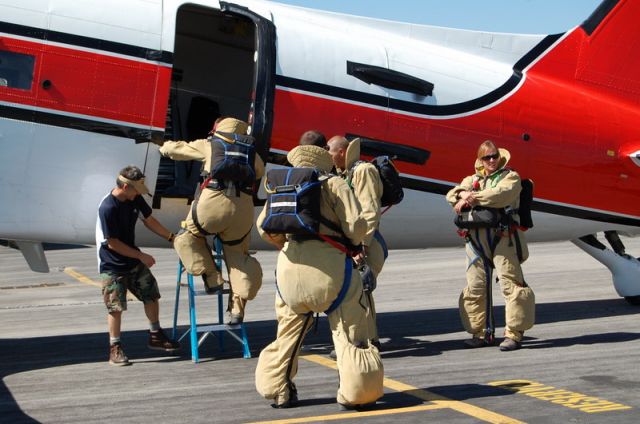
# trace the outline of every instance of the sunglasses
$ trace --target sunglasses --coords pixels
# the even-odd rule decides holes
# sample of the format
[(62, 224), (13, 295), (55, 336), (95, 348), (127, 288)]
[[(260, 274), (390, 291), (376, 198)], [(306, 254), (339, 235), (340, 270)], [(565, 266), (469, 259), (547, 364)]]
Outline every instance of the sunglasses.
[(500, 154), (498, 153), (494, 153), (494, 154), (483, 156), (480, 159), (483, 161), (488, 161), (492, 159), (496, 160), (500, 158)]

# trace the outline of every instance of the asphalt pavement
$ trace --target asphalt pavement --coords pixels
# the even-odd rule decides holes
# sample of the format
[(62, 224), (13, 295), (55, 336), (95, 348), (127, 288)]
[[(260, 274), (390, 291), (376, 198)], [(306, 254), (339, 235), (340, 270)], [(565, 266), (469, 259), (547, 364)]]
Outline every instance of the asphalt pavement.
[[(385, 396), (369, 411), (339, 411), (335, 402), (338, 380), (334, 362), (327, 356), (332, 347), (326, 318), (321, 318), (316, 332), (307, 336), (296, 382), (301, 402), (296, 409), (275, 410), (254, 391), (254, 372), (260, 350), (276, 337), (274, 271), (276, 251), (260, 251), (255, 254), (264, 268), (264, 284), (257, 298), (247, 306), (246, 325), (251, 358), (243, 358), (242, 344), (226, 335), (223, 350), (214, 336), (204, 340), (199, 350), (201, 363), (192, 363), (188, 336), (178, 356), (147, 350), (147, 324), (141, 303), (132, 300), (123, 316), (123, 344), (133, 366), (117, 368), (109, 365), (106, 313), (100, 294), (95, 247), (59, 248), (46, 251), (51, 273), (39, 274), (29, 271), (19, 251), (0, 245), (0, 423), (122, 423), (357, 422), (538, 423), (638, 423), (640, 403), (640, 332), (637, 326), (640, 308), (629, 304), (615, 293), (608, 270), (568, 242), (530, 245), (531, 257), (524, 265), (525, 278), (536, 294), (536, 325), (526, 334), (523, 350), (501, 353), (496, 346), (473, 350), (462, 348), (467, 336), (461, 326), (457, 308), (458, 296), (464, 284), (464, 252), (462, 247), (437, 249), (392, 251), (375, 292), (385, 374)], [(177, 258), (171, 249), (148, 249), (158, 262), (152, 269), (161, 287), (161, 324), (171, 334), (176, 290)], [(217, 323), (217, 304), (214, 297), (196, 298), (199, 323)], [(179, 302), (178, 335), (188, 329), (188, 308), (184, 288)], [(504, 304), (497, 286), (494, 290), (498, 337), (504, 325)], [(640, 254), (640, 239), (624, 239), (629, 253)]]

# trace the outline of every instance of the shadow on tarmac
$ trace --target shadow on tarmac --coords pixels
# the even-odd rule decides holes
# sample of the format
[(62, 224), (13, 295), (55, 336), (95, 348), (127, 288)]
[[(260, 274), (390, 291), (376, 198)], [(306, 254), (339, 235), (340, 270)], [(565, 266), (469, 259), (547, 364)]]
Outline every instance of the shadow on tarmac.
[[(416, 340), (429, 335), (453, 333), (464, 331), (460, 322), (458, 308), (449, 308), (393, 313), (377, 314), (378, 331), (381, 339), (388, 339), (382, 346), (382, 357), (425, 356), (438, 355), (446, 351), (463, 349), (463, 340), (467, 337), (435, 342)], [(543, 324), (640, 314), (640, 308), (629, 304), (623, 299), (608, 299), (536, 304), (536, 324)], [(626, 342), (640, 338), (640, 333), (615, 333), (594, 334), (564, 339), (549, 340), (525, 338), (527, 348), (543, 348), (564, 347), (576, 344), (590, 344), (620, 342)], [(504, 325), (504, 306), (493, 306), (496, 324), (496, 334), (500, 335)]]
[[(18, 373), (75, 364), (106, 362), (108, 357), (106, 328), (104, 333), (98, 333), (21, 339), (0, 339), (0, 378), (4, 379), (0, 387), (0, 415), (6, 423), (38, 423), (30, 417), (23, 413), (4, 381), (5, 377)], [(385, 313), (377, 314), (380, 338), (390, 340), (382, 345), (382, 358), (415, 357), (439, 355), (443, 352), (462, 349), (463, 340), (459, 339), (432, 342), (415, 339), (437, 334), (456, 333), (462, 331), (457, 308), (440, 309)], [(622, 299), (612, 299), (540, 304), (536, 305), (537, 324), (640, 314), (640, 308), (628, 304)], [(640, 333), (612, 333), (593, 334), (561, 339), (526, 339), (526, 349), (560, 348), (581, 344), (604, 344), (626, 342), (640, 339)], [(158, 353), (146, 348), (147, 331), (130, 331), (123, 333), (123, 342), (129, 359), (161, 362), (190, 360), (189, 342), (185, 340), (179, 357), (158, 357)], [(505, 391), (491, 387), (476, 385), (457, 385), (459, 386), (431, 387), (426, 390), (457, 400), (490, 396), (505, 395)], [(257, 357), (262, 349), (276, 337), (276, 320), (251, 322), (246, 325), (253, 358)], [(312, 330), (305, 340), (305, 348), (319, 353), (327, 353), (333, 348), (327, 320), (321, 317), (316, 333)], [(205, 360), (216, 360), (241, 357), (241, 345), (226, 337), (225, 352), (219, 352), (217, 343), (213, 341), (203, 344), (199, 353)], [(381, 406), (385, 408), (413, 405), (420, 401), (405, 393), (393, 393), (385, 395)], [(498, 332), (504, 325), (504, 306), (496, 306), (494, 310)], [(305, 401), (309, 404), (333, 403), (335, 399), (317, 399)]]
[(424, 389), (452, 400), (459, 401), (463, 401), (475, 399), (479, 399), (493, 397), (500, 397), (514, 395), (516, 392), (497, 387), (487, 385), (475, 384), (459, 384), (457, 385), (435, 386)]

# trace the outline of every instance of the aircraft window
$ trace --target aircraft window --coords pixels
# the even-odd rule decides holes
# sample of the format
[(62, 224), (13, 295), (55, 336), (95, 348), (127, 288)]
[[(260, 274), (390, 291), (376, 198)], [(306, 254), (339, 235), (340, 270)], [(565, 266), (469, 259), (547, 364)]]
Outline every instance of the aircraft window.
[(0, 50), (0, 87), (6, 87), (26, 90), (30, 90), (33, 79), (35, 56)]
[(422, 96), (431, 96), (433, 92), (434, 84), (416, 77), (400, 72), (377, 66), (363, 64), (347, 61), (347, 74), (355, 77), (368, 84), (374, 84), (391, 89), (413, 93)]

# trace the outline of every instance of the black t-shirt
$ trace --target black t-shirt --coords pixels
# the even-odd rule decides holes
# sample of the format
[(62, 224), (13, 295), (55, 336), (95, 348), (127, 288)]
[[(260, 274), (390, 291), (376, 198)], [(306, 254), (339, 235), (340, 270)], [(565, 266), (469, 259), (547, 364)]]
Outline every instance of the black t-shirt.
[(96, 230), (96, 244), (98, 251), (99, 268), (100, 272), (113, 272), (117, 273), (129, 271), (141, 262), (137, 259), (127, 257), (107, 248), (107, 238), (115, 238), (133, 248), (139, 250), (135, 245), (135, 226), (140, 213), (145, 219), (152, 215), (152, 210), (141, 196), (137, 196), (131, 201), (120, 201), (110, 193), (100, 202)]

